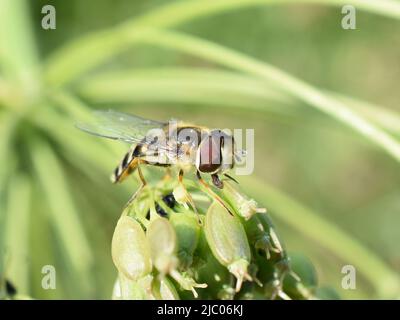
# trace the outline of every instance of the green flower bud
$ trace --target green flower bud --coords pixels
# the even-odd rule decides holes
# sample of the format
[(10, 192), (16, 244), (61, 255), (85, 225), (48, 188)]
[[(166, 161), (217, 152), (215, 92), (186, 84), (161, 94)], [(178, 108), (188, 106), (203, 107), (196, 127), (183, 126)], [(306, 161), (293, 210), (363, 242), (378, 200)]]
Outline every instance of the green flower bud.
[(196, 298), (198, 295), (195, 288), (204, 288), (208, 286), (205, 284), (197, 284), (188, 274), (182, 274), (176, 270), (178, 264), (178, 260), (176, 256), (177, 241), (175, 232), (172, 226), (168, 220), (164, 218), (157, 218), (151, 222), (147, 231), (147, 237), (150, 244), (152, 260), (155, 266), (163, 276), (168, 273), (175, 279), (184, 290), (191, 290)]
[(180, 266), (184, 269), (190, 267), (193, 261), (193, 255), (199, 241), (200, 227), (198, 219), (195, 214), (185, 213), (177, 213), (175, 212), (171, 214), (169, 219), (176, 233), (178, 242), (178, 257), (180, 262)]
[[(197, 288), (207, 288), (200, 291), (201, 299), (317, 299), (315, 271), (310, 264), (295, 256), (292, 264), (271, 221), (263, 209), (258, 208), (256, 202), (240, 193), (237, 188), (226, 181), (224, 189), (217, 192), (223, 204), (217, 201), (210, 203), (210, 197), (196, 191), (205, 191), (203, 187), (189, 181), (185, 181), (191, 188), (190, 196), (181, 183), (165, 178), (156, 185), (148, 185), (139, 196), (126, 207), (116, 227), (112, 242), (112, 256), (119, 273), (112, 295), (113, 299), (160, 299), (165, 300), (198, 298)], [(196, 209), (190, 210), (188, 205)]]
[(150, 249), (147, 242), (145, 234), (140, 224), (130, 217), (126, 216), (122, 216), (119, 220), (115, 229), (112, 241), (112, 258), (115, 265), (119, 272), (123, 274), (127, 278), (135, 281), (145, 276), (151, 272), (152, 268), (150, 253)]
[(236, 289), (237, 293), (240, 290), (243, 280), (246, 279), (251, 281), (252, 279), (247, 271), (251, 258), (251, 254), (244, 228), (238, 219), (227, 212), (226, 209), (219, 204), (215, 202), (209, 207), (207, 212), (204, 227), (207, 241), (213, 254), (220, 263), (228, 268), (229, 271), (237, 278)]
[(131, 280), (127, 278), (121, 273), (120, 273), (118, 278), (115, 283), (113, 291), (112, 300), (152, 300), (156, 299), (152, 292), (153, 276), (149, 274), (135, 281)]
[(271, 228), (269, 226), (265, 227), (258, 217), (259, 216), (255, 215), (244, 223), (245, 229), (249, 239), (250, 243), (255, 249), (264, 253), (268, 260), (271, 256), (271, 252), (279, 253), (282, 249), (280, 245), (277, 249), (274, 245), (271, 235)]
[(234, 277), (214, 256), (211, 252), (204, 233), (201, 231), (198, 247), (196, 250), (196, 259), (194, 260), (193, 269), (195, 269), (201, 282), (208, 283), (208, 288), (202, 292), (202, 299), (225, 299), (229, 300), (233, 299), (235, 294), (234, 283)]
[(146, 235), (150, 246), (151, 258), (157, 270), (162, 274), (166, 274), (177, 267), (178, 261), (175, 255), (176, 250), (177, 246), (177, 241), (175, 231), (168, 220), (164, 218), (157, 218), (151, 222), (147, 230)]
[(299, 254), (291, 254), (290, 257), (291, 264), (291, 268), (292, 272), (287, 275), (284, 280), (283, 285), (284, 290), (292, 297), (298, 299), (308, 299), (313, 297), (318, 282), (317, 278), (317, 274), (315, 269), (310, 260), (304, 256)]
[(257, 203), (254, 199), (250, 199), (245, 196), (241, 193), (228, 182), (225, 182), (225, 186), (223, 191), (230, 203), (236, 210), (237, 213), (246, 220), (250, 219), (254, 214), (259, 213), (265, 213), (267, 209), (263, 208), (259, 208)]
[(179, 300), (179, 296), (174, 286), (170, 280), (166, 277), (162, 277), (157, 279), (153, 282), (153, 293), (157, 300)]
[(291, 270), (290, 264), (290, 260), (284, 247), (277, 234), (273, 224), (267, 214), (263, 213), (259, 213), (256, 215), (259, 220), (265, 231), (268, 235), (271, 242), (270, 259), (270, 263), (272, 267), (273, 273), (273, 281), (275, 289), (275, 293), (282, 298), (287, 299), (288, 297), (283, 291), (282, 287), (285, 277), (289, 275), (297, 281), (301, 281), (300, 280), (296, 273)]
[(207, 284), (203, 283), (203, 284), (196, 283), (194, 279), (187, 274), (178, 272), (177, 270), (171, 270), (170, 274), (172, 278), (179, 283), (179, 284), (183, 290), (188, 290), (192, 291), (193, 296), (196, 298), (198, 297), (198, 294), (195, 288), (206, 288)]
[(268, 236), (270, 243), (270, 247), (271, 251), (272, 251), (278, 254), (278, 255), (284, 253), (284, 248), (277, 234), (274, 226), (272, 222), (266, 213), (257, 213), (255, 217), (257, 218), (258, 224), (259, 222), (258, 227), (262, 227), (262, 231)]

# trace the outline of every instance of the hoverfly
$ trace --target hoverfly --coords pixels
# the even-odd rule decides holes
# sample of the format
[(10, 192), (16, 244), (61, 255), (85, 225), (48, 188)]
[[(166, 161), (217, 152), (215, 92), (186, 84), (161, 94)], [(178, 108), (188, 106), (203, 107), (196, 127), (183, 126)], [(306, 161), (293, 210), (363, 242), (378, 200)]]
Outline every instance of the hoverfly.
[(240, 153), (235, 148), (233, 136), (219, 129), (212, 130), (208, 128), (185, 123), (178, 121), (160, 122), (146, 119), (125, 113), (109, 110), (107, 111), (94, 111), (94, 119), (90, 122), (77, 124), (78, 128), (90, 134), (102, 137), (126, 142), (132, 145), (112, 174), (110, 179), (114, 183), (119, 183), (132, 173), (137, 170), (142, 183), (141, 187), (137, 191), (131, 198), (127, 205), (129, 205), (146, 184), (139, 165), (150, 165), (162, 167), (175, 167), (179, 168), (178, 181), (182, 184), (184, 173), (194, 168), (199, 181), (216, 200), (223, 204), (222, 200), (213, 192), (207, 182), (202, 178), (201, 174), (209, 174), (215, 187), (222, 189), (223, 183), (218, 175), (222, 175), (236, 182), (236, 180), (226, 173), (235, 166), (235, 161), (240, 160)]

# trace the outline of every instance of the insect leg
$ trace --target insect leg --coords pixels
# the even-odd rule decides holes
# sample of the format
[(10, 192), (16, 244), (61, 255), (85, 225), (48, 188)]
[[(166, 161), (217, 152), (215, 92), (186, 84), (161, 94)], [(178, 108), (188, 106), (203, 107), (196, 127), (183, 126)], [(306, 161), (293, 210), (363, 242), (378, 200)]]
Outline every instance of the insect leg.
[(142, 172), (140, 166), (140, 162), (145, 163), (145, 161), (141, 160), (143, 161), (138, 160), (137, 165), (137, 169), (139, 177), (141, 181), (141, 185), (134, 194), (130, 198), (125, 206), (125, 208), (129, 207), (134, 200), (138, 197), (143, 190), (143, 189), (147, 184), (146, 180), (145, 180)]
[(190, 205), (192, 206), (193, 210), (197, 215), (198, 213), (198, 212), (193, 199), (189, 192), (187, 190), (185, 186), (184, 187), (183, 178), (184, 173), (182, 169), (179, 171), (178, 180), (179, 182), (186, 194), (186, 196)]
[(220, 189), (223, 189), (224, 184), (223, 183), (219, 178), (217, 174), (212, 174), (211, 177), (212, 177), (212, 181), (214, 185), (215, 186)]
[(198, 170), (196, 173), (197, 178), (204, 187), (207, 194), (215, 200), (219, 202), (232, 216), (233, 214), (232, 212), (220, 197), (213, 191), (209, 185), (201, 176), (200, 172)]

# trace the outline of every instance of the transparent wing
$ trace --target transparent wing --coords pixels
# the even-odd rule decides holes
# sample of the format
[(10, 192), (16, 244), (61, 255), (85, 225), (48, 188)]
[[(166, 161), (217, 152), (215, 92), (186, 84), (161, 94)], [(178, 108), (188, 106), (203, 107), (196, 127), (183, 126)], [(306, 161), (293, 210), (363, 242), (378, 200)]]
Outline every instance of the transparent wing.
[(150, 120), (125, 113), (111, 110), (103, 111), (98, 110), (93, 112), (93, 119), (87, 122), (80, 122), (76, 123), (76, 127), (90, 134), (102, 137), (126, 142), (132, 144), (141, 142), (146, 136), (150, 130), (163, 128), (167, 123)]

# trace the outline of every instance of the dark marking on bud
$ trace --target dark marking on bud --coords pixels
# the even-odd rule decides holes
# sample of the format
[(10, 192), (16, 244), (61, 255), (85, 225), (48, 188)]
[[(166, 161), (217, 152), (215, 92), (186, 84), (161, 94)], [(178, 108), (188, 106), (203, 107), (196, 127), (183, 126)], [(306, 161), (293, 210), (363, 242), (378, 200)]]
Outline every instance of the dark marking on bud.
[(167, 217), (167, 212), (165, 212), (165, 211), (157, 202), (156, 204), (156, 212), (162, 217)]
[(163, 201), (169, 208), (173, 208), (175, 206), (176, 202), (176, 201), (172, 193), (170, 194), (168, 194), (164, 196), (162, 200), (163, 200)]
[[(172, 193), (164, 196), (163, 196), (162, 200), (168, 207), (172, 209), (175, 206), (176, 202), (176, 201)], [(166, 211), (157, 203), (156, 204), (155, 208), (157, 213), (162, 217), (167, 217), (168, 215)], [(146, 218), (147, 219), (151, 218), (150, 217), (150, 209), (147, 213)]]
[[(161, 216), (162, 217), (167, 217), (168, 215), (166, 211), (157, 203), (156, 203), (155, 207), (157, 214)], [(150, 219), (150, 211), (149, 209), (146, 215), (146, 219)]]

